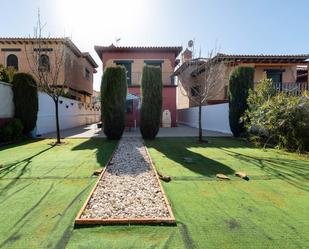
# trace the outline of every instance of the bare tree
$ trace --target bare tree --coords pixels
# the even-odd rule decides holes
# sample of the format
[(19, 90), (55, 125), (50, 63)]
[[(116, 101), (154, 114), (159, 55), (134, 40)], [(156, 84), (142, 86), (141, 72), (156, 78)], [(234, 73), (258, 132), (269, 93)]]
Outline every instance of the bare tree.
[(207, 58), (197, 58), (187, 62), (189, 64), (186, 70), (179, 74), (178, 78), (181, 82), (180, 90), (183, 95), (189, 98), (194, 104), (198, 106), (198, 122), (199, 132), (198, 136), (199, 142), (208, 142), (203, 140), (202, 133), (202, 106), (207, 105), (209, 100), (213, 98), (224, 91), (224, 81), (225, 67), (223, 63), (218, 59), (217, 54), (215, 48), (208, 53)]
[(41, 25), (40, 11), (38, 13), (38, 20), (34, 30), (34, 36), (30, 37), (30, 42), (25, 44), (26, 55), (29, 67), (31, 72), (38, 81), (38, 89), (46, 94), (51, 97), (54, 103), (55, 107), (56, 127), (57, 135), (57, 139), (56, 143), (59, 144), (61, 143), (60, 135), (59, 114), (59, 98), (67, 93), (68, 88), (66, 85), (66, 80), (61, 78), (61, 73), (63, 69), (65, 60), (64, 47), (64, 43), (62, 46), (60, 41), (52, 50), (50, 47), (49, 38), (43, 38), (42, 34), (45, 24)]

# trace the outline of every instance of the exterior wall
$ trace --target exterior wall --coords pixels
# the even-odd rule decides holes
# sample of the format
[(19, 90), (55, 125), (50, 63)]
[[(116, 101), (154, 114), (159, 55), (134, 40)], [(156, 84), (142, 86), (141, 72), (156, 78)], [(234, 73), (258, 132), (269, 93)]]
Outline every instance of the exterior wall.
[[(18, 60), (18, 72), (22, 72), (32, 74), (34, 69), (37, 64), (34, 60), (33, 55), (33, 49), (38, 47), (32, 44), (19, 43), (13, 44), (14, 43), (9, 44), (5, 43), (5, 44), (0, 43), (0, 62), (3, 66), (7, 66), (6, 60), (7, 60), (8, 55), (13, 54), (17, 56)], [(63, 47), (63, 45), (59, 44), (47, 44), (43, 47), (46, 48), (51, 48), (55, 51), (60, 51)], [(56, 53), (50, 52), (43, 53), (47, 55), (48, 55), (50, 60), (51, 70), (52, 70), (55, 59), (54, 54)], [(59, 78), (59, 82), (63, 82), (64, 80), (64, 67), (62, 67), (60, 71)], [(2, 51), (2, 49), (21, 49), (21, 51)], [(29, 64), (31, 64), (31, 68), (30, 66)]]
[[(263, 64), (246, 63), (242, 63), (237, 66), (244, 67), (252, 67), (255, 69), (254, 78), (254, 82), (257, 83), (267, 76), (265, 70), (270, 69), (278, 69), (283, 70), (282, 77), (282, 83), (295, 83), (297, 76), (297, 64), (271, 64), (267, 65)], [(209, 103), (223, 102), (227, 101), (226, 94), (226, 90), (228, 86), (229, 82), (229, 77), (235, 66), (231, 66), (226, 63), (223, 69), (222, 68), (223, 75), (217, 82), (216, 86), (212, 89), (212, 93), (210, 94)], [(193, 107), (198, 105), (191, 100), (190, 100), (181, 93), (179, 90), (177, 94), (178, 99), (177, 106), (178, 109), (182, 109), (188, 107)], [(178, 85), (181, 86), (183, 81), (192, 81), (194, 78), (190, 77), (179, 76), (179, 81)], [(204, 75), (203, 73), (198, 76), (198, 80), (203, 80)], [(187, 69), (192, 70), (193, 69)], [(203, 104), (206, 105), (206, 103)]]
[(282, 83), (295, 83), (296, 81), (297, 73), (296, 69), (296, 65), (292, 65), (290, 66), (284, 66), (280, 67), (272, 66), (256, 66), (255, 69), (255, 73), (254, 82), (256, 83), (260, 81), (264, 78), (266, 78), (266, 74), (265, 70), (270, 69), (277, 69), (284, 70), (284, 72), (282, 72)]
[[(100, 121), (100, 110), (97, 106), (93, 109), (92, 105), (83, 103), (78, 101), (66, 98), (61, 97), (62, 104), (59, 103), (59, 108), (60, 126), (61, 130), (79, 126), (96, 122)], [(36, 134), (43, 134), (56, 131), (55, 118), (55, 108), (53, 100), (45, 93), (40, 92), (38, 93), (39, 101), (39, 108), (37, 121), (36, 128)], [(9, 84), (0, 81), (0, 128), (6, 120), (10, 118), (14, 117), (14, 108), (12, 86)]]
[[(64, 48), (65, 59), (64, 64), (61, 68), (57, 84), (62, 85), (64, 81), (70, 89), (70, 94), (77, 99), (82, 100), (80, 101), (90, 102), (91, 97), (93, 89), (93, 74), (94, 70), (92, 65), (83, 57), (78, 57), (70, 48), (65, 45), (61, 43), (54, 43), (50, 42), (43, 45), (42, 48), (52, 48), (53, 51), (41, 52), (49, 56), (50, 62), (51, 71), (53, 70), (56, 59), (55, 58), (55, 53), (59, 55)], [(34, 61), (33, 55), (33, 49), (37, 47), (32, 44), (20, 43), (12, 44), (4, 43), (6, 44), (0, 43), (0, 64), (6, 66), (7, 55), (13, 54), (17, 56), (18, 60), (18, 72), (23, 72), (33, 74), (34, 69), (33, 68), (37, 66), (37, 62)], [(84, 69), (86, 67), (89, 69), (90, 75), (89, 79), (86, 79), (84, 75)], [(3, 48), (16, 49), (21, 49), (21, 51), (2, 51)]]
[(114, 61), (117, 60), (124, 60), (133, 61), (131, 65), (132, 65), (132, 85), (140, 85), (143, 66), (145, 65), (144, 60), (163, 60), (162, 67), (162, 80), (164, 85), (171, 85), (171, 76), (174, 71), (175, 57), (173, 53), (166, 53), (162, 52), (152, 53), (129, 52), (125, 53), (119, 53), (113, 52), (115, 53), (105, 52), (102, 59), (104, 68), (111, 66), (115, 66)]
[(11, 84), (10, 84), (3, 82), (0, 81), (0, 128), (6, 120), (13, 117), (14, 116), (14, 112), (13, 95)]
[[(88, 124), (94, 123), (100, 121), (101, 114), (100, 110), (96, 108), (88, 107), (88, 105), (75, 100), (70, 99), (61, 97), (62, 104), (59, 103), (59, 112), (60, 126), (61, 130), (67, 129), (83, 125)], [(54, 104), (51, 98), (47, 94), (39, 92), (39, 108), (37, 124), (36, 130), (36, 134), (43, 134), (56, 131), (55, 116), (55, 109)]]
[[(229, 108), (228, 103), (223, 103), (225, 104), (210, 105), (202, 107), (202, 129), (207, 130), (216, 131), (231, 134), (229, 122)], [(192, 127), (198, 128), (198, 107), (194, 107), (186, 109), (178, 110), (178, 122)]]
[[(192, 98), (188, 98), (188, 95), (191, 95), (190, 90), (187, 86), (192, 86), (192, 83), (197, 85), (201, 82), (205, 81), (206, 76), (205, 73), (202, 73), (196, 77), (191, 77), (191, 72), (195, 70), (198, 66), (192, 66), (185, 69), (183, 73), (178, 76), (178, 85), (177, 98), (178, 96), (177, 105), (177, 109), (181, 109), (191, 107), (197, 106), (197, 103)], [(208, 98), (208, 103), (221, 103), (226, 101), (225, 89), (228, 85), (228, 80), (231, 68), (224, 64), (220, 64), (218, 71), (223, 72), (217, 76), (215, 81), (216, 83), (212, 87), (209, 93)], [(206, 106), (206, 102), (202, 104)]]
[[(172, 124), (171, 122), (172, 127), (175, 127), (176, 125), (177, 110), (176, 107), (176, 93), (177, 87), (175, 86), (164, 86), (162, 90), (163, 103), (162, 104), (162, 114), (164, 110), (169, 110), (171, 114), (171, 118)], [(137, 109), (137, 101), (134, 101), (133, 113), (126, 113), (126, 126), (129, 127), (134, 127), (135, 119), (136, 121), (136, 125), (139, 126), (140, 122), (140, 117), (139, 112)], [(129, 87), (128, 89), (128, 93), (131, 93), (140, 96), (140, 87)]]
[[(80, 100), (84, 102), (91, 103), (91, 96), (93, 92), (93, 67), (85, 58), (77, 57), (72, 51), (72, 50), (66, 47), (65, 54), (65, 78), (68, 86), (73, 89), (79, 91), (74, 94), (78, 100)], [(86, 67), (90, 72), (88, 80), (86, 77), (85, 71)]]
[[(131, 93), (140, 96), (140, 88), (142, 71), (145, 64), (145, 60), (154, 60), (163, 61), (161, 65), (162, 69), (162, 80), (164, 86), (162, 90), (163, 103), (162, 108), (162, 112), (165, 110), (170, 110), (171, 115), (172, 126), (176, 126), (176, 118), (177, 114), (176, 105), (176, 97), (177, 85), (172, 85), (171, 76), (174, 71), (175, 60), (175, 56), (173, 52), (170, 53), (166, 52), (104, 52), (102, 56), (103, 68), (104, 69), (111, 66), (115, 66), (114, 60), (125, 60), (132, 61), (131, 68), (132, 66), (132, 86), (128, 86), (128, 93)], [(126, 127), (134, 127), (135, 123), (138, 127), (140, 122), (139, 111), (137, 108), (138, 103), (135, 101), (133, 101), (134, 104), (133, 109), (133, 113), (126, 113)]]
[(186, 94), (186, 91), (179, 80), (177, 80), (178, 84), (177, 91), (177, 109), (185, 109), (190, 107), (190, 103), (189, 99)]

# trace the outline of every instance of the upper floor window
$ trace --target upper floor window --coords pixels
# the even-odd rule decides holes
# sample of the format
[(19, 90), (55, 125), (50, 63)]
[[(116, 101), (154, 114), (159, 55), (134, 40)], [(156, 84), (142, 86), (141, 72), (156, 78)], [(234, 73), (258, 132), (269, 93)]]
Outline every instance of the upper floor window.
[(49, 56), (44, 54), (45, 55), (40, 55), (39, 62), (39, 71), (50, 71), (50, 63)]
[(10, 54), (9, 56), (8, 54), (7, 61), (7, 67), (12, 67), (16, 69), (17, 71), (18, 69), (18, 59), (16, 55), (12, 54)]
[(191, 95), (192, 97), (196, 97), (200, 95), (200, 86), (194, 86), (192, 87), (191, 88)]
[(84, 71), (84, 77), (89, 80), (90, 78), (90, 72), (88, 68), (85, 68)]
[(161, 68), (162, 68), (162, 63), (165, 61), (161, 60), (146, 60), (143, 62), (147, 65), (152, 66), (157, 66)]
[(126, 68), (127, 76), (127, 84), (128, 86), (132, 85), (132, 62), (134, 61), (114, 61), (115, 64), (118, 65), (124, 66)]

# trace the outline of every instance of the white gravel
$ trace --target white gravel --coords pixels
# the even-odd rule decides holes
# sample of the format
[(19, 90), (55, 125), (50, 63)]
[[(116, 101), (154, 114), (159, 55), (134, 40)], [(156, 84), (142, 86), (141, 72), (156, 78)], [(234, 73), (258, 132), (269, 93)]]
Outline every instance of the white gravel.
[(144, 145), (140, 138), (122, 138), (116, 151), (102, 178), (99, 182), (83, 213), (80, 218), (114, 219), (129, 218), (169, 218), (170, 216), (162, 193), (153, 169), (152, 168)]

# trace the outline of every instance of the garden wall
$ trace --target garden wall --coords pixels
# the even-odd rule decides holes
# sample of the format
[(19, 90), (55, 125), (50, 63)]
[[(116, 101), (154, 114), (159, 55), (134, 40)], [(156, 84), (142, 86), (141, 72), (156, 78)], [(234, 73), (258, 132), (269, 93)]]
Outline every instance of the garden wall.
[[(60, 127), (62, 130), (88, 124), (94, 123), (100, 121), (100, 111), (97, 107), (93, 108), (92, 105), (84, 103), (74, 100), (66, 98), (61, 97), (60, 99), (61, 105), (59, 102), (59, 109)], [(36, 127), (36, 134), (43, 134), (56, 131), (55, 118), (55, 106), (53, 101), (46, 93), (39, 92), (39, 106), (38, 117)], [(11, 85), (0, 81), (0, 123), (8, 118), (12, 118), (14, 115), (13, 92), (12, 93)]]
[[(204, 130), (208, 130), (221, 132), (231, 134), (229, 122), (229, 106), (227, 102), (222, 104), (218, 104), (205, 106), (202, 107), (202, 127)], [(193, 108), (181, 109), (177, 111), (178, 119), (178, 123), (184, 124), (193, 127), (198, 127), (198, 107), (191, 107)]]
[[(100, 110), (93, 108), (89, 105), (78, 101), (66, 98), (61, 97), (59, 105), (59, 112), (60, 126), (62, 130), (88, 124), (94, 123), (100, 121)], [(55, 118), (55, 106), (53, 101), (47, 94), (39, 92), (39, 108), (37, 124), (37, 134), (43, 134), (56, 131)]]
[(13, 95), (12, 89), (10, 84), (0, 81), (0, 118), (12, 118), (14, 114)]

